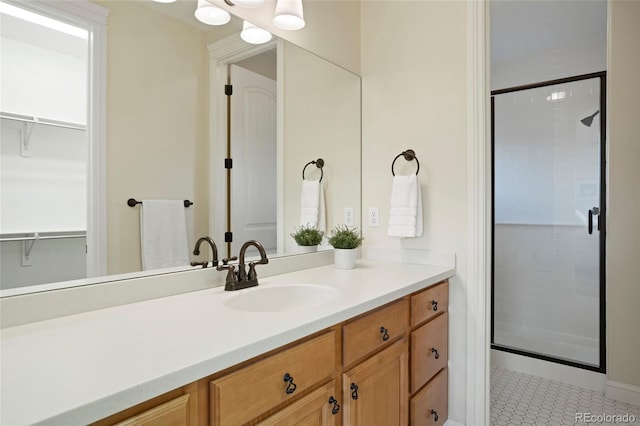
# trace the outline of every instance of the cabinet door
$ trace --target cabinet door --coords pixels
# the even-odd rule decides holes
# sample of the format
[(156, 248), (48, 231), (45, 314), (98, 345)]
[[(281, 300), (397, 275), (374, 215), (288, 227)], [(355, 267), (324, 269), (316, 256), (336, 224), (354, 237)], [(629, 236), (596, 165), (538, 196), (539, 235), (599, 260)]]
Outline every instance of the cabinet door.
[(340, 414), (340, 408), (339, 393), (337, 392), (335, 379), (334, 380), (280, 411), (257, 425), (264, 426), (293, 425), (300, 426), (336, 426), (337, 418)]
[(154, 408), (148, 410), (135, 416), (116, 424), (116, 426), (149, 426), (162, 424), (169, 426), (185, 426), (189, 425), (189, 411), (188, 409), (189, 395), (187, 394), (174, 399)]
[(407, 339), (403, 338), (379, 353), (367, 359), (343, 375), (344, 417), (344, 424), (351, 426), (359, 425), (366, 426), (373, 426), (406, 425), (408, 421), (408, 348)]

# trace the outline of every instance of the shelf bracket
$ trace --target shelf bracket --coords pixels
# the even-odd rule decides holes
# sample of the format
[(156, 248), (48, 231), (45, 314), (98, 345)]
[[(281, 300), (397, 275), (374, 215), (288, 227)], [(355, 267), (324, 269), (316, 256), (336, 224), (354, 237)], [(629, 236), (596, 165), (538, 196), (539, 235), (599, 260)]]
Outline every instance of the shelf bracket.
[(35, 243), (35, 242), (39, 240), (40, 236), (38, 232), (36, 232), (33, 239), (29, 241), (22, 241), (22, 266), (31, 266), (32, 262), (30, 258), (31, 252)]
[(29, 143), (32, 133), (34, 127), (38, 119), (35, 117), (33, 118), (34, 122), (32, 123), (24, 122), (20, 133), (21, 133), (20, 137), (21, 143), (21, 157), (30, 157), (31, 155), (29, 148)]

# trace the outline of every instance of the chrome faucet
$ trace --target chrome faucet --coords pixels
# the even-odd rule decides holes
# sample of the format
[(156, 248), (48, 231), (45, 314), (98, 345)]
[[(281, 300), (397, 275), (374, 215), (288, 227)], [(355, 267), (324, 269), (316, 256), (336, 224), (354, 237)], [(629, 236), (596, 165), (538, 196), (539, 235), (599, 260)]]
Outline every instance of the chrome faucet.
[[(268, 264), (269, 261), (267, 257), (266, 252), (262, 244), (255, 240), (249, 240), (243, 244), (240, 250), (239, 256), (238, 270), (236, 274), (234, 265), (228, 265), (228, 261), (237, 259), (235, 258), (223, 259), (223, 265), (217, 267), (218, 270), (228, 270), (225, 287), (225, 291), (233, 291), (259, 285), (255, 266), (259, 264)], [(249, 262), (249, 271), (246, 273), (245, 256), (245, 251), (251, 246), (255, 247), (260, 253), (260, 260), (256, 262)]]
[[(215, 243), (211, 237), (206, 236), (198, 239), (194, 249), (193, 254), (197, 256), (200, 255), (200, 246), (205, 240), (209, 244), (212, 250), (213, 259), (212, 262), (212, 267), (218, 267), (218, 256), (217, 247)], [(198, 262), (192, 261), (190, 266), (202, 266), (202, 268), (207, 268), (208, 264), (208, 261)]]

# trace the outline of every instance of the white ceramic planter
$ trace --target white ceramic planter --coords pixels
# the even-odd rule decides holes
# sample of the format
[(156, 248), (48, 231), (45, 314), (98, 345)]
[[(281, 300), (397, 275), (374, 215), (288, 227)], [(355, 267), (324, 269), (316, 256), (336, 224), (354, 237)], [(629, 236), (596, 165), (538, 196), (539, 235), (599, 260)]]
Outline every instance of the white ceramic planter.
[(314, 246), (298, 246), (298, 253), (313, 253), (318, 251), (318, 246), (316, 245), (312, 245)]
[(352, 269), (355, 267), (356, 255), (356, 249), (334, 249), (334, 264), (335, 268), (340, 269)]

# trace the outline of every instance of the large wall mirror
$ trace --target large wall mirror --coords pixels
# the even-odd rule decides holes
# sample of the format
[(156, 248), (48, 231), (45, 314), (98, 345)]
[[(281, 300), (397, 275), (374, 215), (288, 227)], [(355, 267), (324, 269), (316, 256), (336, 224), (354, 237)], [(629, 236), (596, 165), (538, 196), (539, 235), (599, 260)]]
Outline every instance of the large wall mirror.
[[(226, 254), (224, 232), (235, 232), (230, 251), (233, 255), (247, 238), (265, 241), (271, 256), (293, 255), (299, 251), (290, 235), (300, 223), (302, 174), (305, 164), (322, 157), (327, 231), (344, 220), (344, 209), (353, 209), (356, 227), (360, 225), (360, 77), (281, 38), (250, 52), (242, 47), (239, 54), (221, 53), (215, 49), (237, 43), (242, 20), (235, 18), (223, 27), (208, 27), (192, 19), (195, 0), (164, 4), (147, 1), (95, 1), (109, 10), (107, 35), (106, 212), (106, 276), (91, 278), (93, 283), (139, 276), (157, 271), (142, 271), (140, 233), (140, 204), (130, 208), (126, 200), (190, 200), (194, 204), (184, 209), (189, 252), (199, 236), (210, 235), (218, 245), (221, 258)], [(41, 290), (38, 285), (79, 280), (87, 277), (83, 216), (87, 207), (80, 201), (92, 197), (84, 179), (87, 125), (82, 119), (62, 117), (49, 113), (87, 95), (82, 93), (70, 100), (69, 88), (50, 105), (2, 104), (2, 267), (0, 282), (3, 296)], [(244, 75), (272, 84), (273, 103), (265, 113), (254, 105), (231, 117), (231, 154), (234, 164), (228, 193), (225, 166), (226, 113), (223, 82), (229, 77), (232, 82)], [(2, 15), (2, 53), (27, 47), (54, 58), (65, 58), (81, 69), (86, 60), (76, 38), (73, 47), (60, 48), (54, 38), (29, 35), (20, 29), (20, 20)], [(3, 60), (2, 90), (13, 84), (5, 78), (20, 72), (6, 73)], [(307, 167), (307, 179), (319, 179), (321, 170)], [(12, 226), (4, 218), (22, 218), (26, 226)], [(51, 187), (57, 181), (69, 183), (65, 192)], [(175, 272), (192, 268), (187, 265), (157, 272)], [(24, 144), (24, 132), (30, 132), (29, 142)], [(38, 123), (23, 121), (37, 116)], [(30, 169), (35, 170), (33, 177), (24, 175)], [(211, 256), (205, 252), (198, 260)], [(55, 126), (60, 123), (78, 126)], [(37, 224), (38, 217), (47, 219)]]

